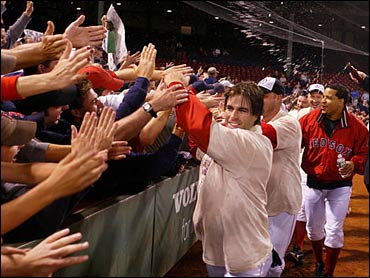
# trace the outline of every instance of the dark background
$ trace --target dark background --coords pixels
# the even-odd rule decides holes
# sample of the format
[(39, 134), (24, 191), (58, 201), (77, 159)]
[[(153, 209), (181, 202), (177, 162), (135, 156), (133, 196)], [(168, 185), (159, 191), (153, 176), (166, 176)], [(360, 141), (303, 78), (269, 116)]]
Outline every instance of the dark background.
[[(257, 41), (246, 37), (241, 31), (239, 26), (232, 24), (221, 19), (217, 20), (211, 14), (195, 9), (181, 1), (122, 1), (121, 5), (117, 5), (120, 1), (34, 1), (35, 8), (32, 19), (27, 28), (44, 32), (48, 20), (52, 20), (56, 27), (56, 33), (62, 33), (67, 26), (81, 14), (86, 16), (84, 26), (100, 24), (99, 2), (103, 5), (103, 13), (107, 12), (109, 6), (113, 3), (125, 26), (127, 49), (133, 51), (141, 50), (142, 46), (150, 42), (155, 43), (158, 50), (158, 57), (170, 59), (176, 55), (175, 51), (176, 43), (180, 41), (187, 52), (189, 59), (202, 60), (198, 52), (200, 47), (207, 50), (216, 47), (228, 50), (233, 58), (223, 62), (244, 65), (269, 66), (282, 70), (286, 56), (287, 41), (273, 37), (271, 39), (282, 47), (282, 52), (273, 55)], [(369, 53), (369, 33), (368, 29), (369, 11), (369, 1), (263, 1), (264, 5), (286, 19), (294, 12), (294, 22), (352, 47)], [(324, 57), (325, 71), (335, 73), (342, 69), (346, 62), (351, 61), (358, 69), (368, 72), (368, 56), (335, 51), (326, 49)], [(321, 64), (321, 48), (293, 43), (293, 64), (304, 64), (307, 60), (312, 66), (306, 70), (315, 71)], [(7, 1), (7, 11), (2, 15), (5, 25), (10, 26), (26, 8), (26, 1)], [(191, 26), (191, 35), (181, 34), (181, 26)], [(233, 5), (233, 2), (220, 1), (218, 5)], [(168, 9), (172, 9), (172, 13), (167, 13)], [(318, 22), (324, 26), (318, 28)], [(78, 6), (82, 10), (75, 10)], [(360, 28), (365, 25), (365, 29)]]

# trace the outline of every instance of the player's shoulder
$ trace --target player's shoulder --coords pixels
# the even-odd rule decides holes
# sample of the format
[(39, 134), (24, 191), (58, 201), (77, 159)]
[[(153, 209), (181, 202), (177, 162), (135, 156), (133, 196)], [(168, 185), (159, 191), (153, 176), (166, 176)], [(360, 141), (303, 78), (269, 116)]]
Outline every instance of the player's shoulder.
[(300, 122), (305, 121), (316, 121), (318, 119), (321, 114), (321, 109), (313, 109), (315, 110), (311, 110), (304, 114), (300, 117), (299, 116), (299, 120)]
[(307, 108), (303, 108), (298, 111), (297, 114), (298, 119), (299, 119), (306, 115), (311, 111), (311, 107), (305, 107)]

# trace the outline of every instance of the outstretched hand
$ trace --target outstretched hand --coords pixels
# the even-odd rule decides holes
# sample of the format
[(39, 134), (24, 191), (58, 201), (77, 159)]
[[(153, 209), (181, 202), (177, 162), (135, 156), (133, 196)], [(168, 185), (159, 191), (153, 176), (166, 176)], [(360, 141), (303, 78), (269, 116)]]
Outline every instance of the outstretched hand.
[(153, 74), (155, 67), (155, 62), (157, 51), (154, 45), (150, 43), (149, 42), (148, 46), (144, 46), (141, 53), (140, 62), (136, 70), (138, 78), (139, 77), (144, 77), (150, 80)]
[(124, 60), (123, 60), (119, 69), (120, 70), (122, 70), (129, 67), (130, 66), (139, 62), (140, 62), (140, 51), (138, 51), (132, 55), (130, 55), (130, 50), (129, 52), (128, 50), (127, 55)]
[(79, 134), (74, 126), (72, 126), (72, 149), (89, 147), (89, 149), (93, 148), (97, 152), (104, 152), (108, 151), (108, 160), (118, 160), (126, 158), (126, 155), (130, 154), (132, 148), (129, 146), (127, 141), (113, 141), (115, 131), (117, 128), (117, 123), (115, 122), (115, 111), (111, 108), (105, 106), (103, 109), (99, 119), (98, 125), (96, 127), (97, 119), (95, 113), (86, 113), (79, 132)]
[(127, 155), (131, 153), (132, 147), (130, 146), (128, 146), (128, 142), (126, 141), (113, 141), (108, 151), (108, 160), (120, 160), (126, 158)]
[(34, 6), (32, 1), (27, 1), (25, 13), (28, 17), (30, 17), (34, 10)]
[(71, 146), (72, 152), (85, 151), (91, 150), (96, 151), (93, 147), (95, 146), (95, 137), (97, 131), (96, 126), (98, 120), (95, 112), (91, 113), (87, 111), (85, 114), (79, 132), (73, 124), (71, 127)]
[(14, 260), (19, 263), (21, 268), (20, 272), (24, 273), (24, 276), (30, 276), (47, 277), (53, 275), (51, 274), (61, 268), (76, 264), (82, 263), (88, 260), (88, 255), (76, 256), (68, 256), (71, 254), (87, 249), (89, 246), (88, 242), (78, 243), (74, 243), (82, 239), (81, 233), (77, 233), (69, 235), (70, 231), (68, 228), (57, 232), (46, 238), (33, 248), (29, 250), (26, 254), (19, 255), (15, 255)]
[[(167, 70), (164, 76), (164, 82), (168, 87), (171, 82), (180, 82), (185, 86), (183, 87), (187, 87), (189, 81), (184, 73), (185, 70), (185, 72), (187, 71), (189, 67), (183, 67), (179, 70), (174, 67), (179, 67), (178, 65)], [(184, 65), (179, 65), (182, 66)]]
[(154, 110), (154, 111), (158, 112), (161, 111), (165, 111), (171, 109), (177, 105), (184, 103), (188, 101), (188, 93), (186, 89), (183, 89), (181, 85), (177, 84), (169, 88), (168, 89), (166, 85), (163, 81), (158, 86), (155, 92), (151, 101), (152, 106)]
[(74, 125), (72, 128), (71, 152), (62, 160), (58, 164), (48, 178), (55, 197), (59, 198), (79, 192), (96, 181), (107, 168), (107, 164), (105, 162), (107, 159), (107, 151), (102, 151), (98, 152), (94, 147), (97, 129), (96, 127), (97, 121), (96, 113), (86, 112), (79, 133)]
[(165, 69), (167, 69), (175, 65), (175, 63), (171, 61), (172, 62), (166, 62), (165, 67)]
[(224, 103), (225, 98), (226, 97), (222, 96), (211, 95), (207, 93), (208, 94), (198, 94), (196, 95), (203, 104), (208, 108), (217, 108), (222, 104)]
[[(182, 75), (185, 77), (185, 76), (189, 76), (193, 73), (193, 69), (185, 64), (180, 64), (182, 65), (173, 66), (163, 71), (162, 76), (162, 78), (164, 78), (169, 75), (177, 73)], [(187, 86), (188, 84), (189, 79), (186, 79), (184, 78), (182, 82), (184, 82), (184, 86)], [(166, 83), (167, 85), (169, 84), (167, 83)], [(168, 77), (167, 78), (168, 80)]]
[(111, 147), (114, 135), (114, 133), (117, 127), (117, 123), (114, 122), (116, 114), (113, 108), (105, 106), (102, 111), (101, 115), (100, 115), (98, 124), (97, 129), (95, 143), (95, 147), (97, 151), (107, 150)]
[(72, 43), (73, 47), (79, 48), (90, 45), (91, 46), (101, 46), (103, 41), (106, 36), (106, 29), (102, 25), (95, 26), (91, 26), (83, 27), (79, 26), (85, 21), (85, 16), (81, 15), (78, 19), (71, 23), (65, 30), (64, 34)]
[(197, 71), (198, 76), (200, 76), (204, 71), (202, 67), (203, 66), (200, 66)]
[(58, 89), (61, 89), (66, 87), (77, 83), (82, 80), (85, 76), (85, 74), (78, 74), (78, 71), (82, 68), (90, 64), (91, 55), (94, 53), (94, 49), (90, 47), (84, 47), (77, 50), (71, 58), (70, 54), (72, 49), (72, 44), (68, 40), (67, 45), (63, 53), (54, 69), (50, 72), (46, 74), (52, 75), (52, 81), (57, 83)]
[(48, 26), (46, 31), (44, 32), (49, 34), (51, 35), (46, 35), (44, 36), (40, 46), (41, 50), (40, 52), (41, 52), (45, 60), (56, 60), (60, 58), (65, 50), (69, 41), (65, 38), (63, 38), (63, 35), (52, 35), (54, 26), (50, 20), (51, 23), (48, 22)]

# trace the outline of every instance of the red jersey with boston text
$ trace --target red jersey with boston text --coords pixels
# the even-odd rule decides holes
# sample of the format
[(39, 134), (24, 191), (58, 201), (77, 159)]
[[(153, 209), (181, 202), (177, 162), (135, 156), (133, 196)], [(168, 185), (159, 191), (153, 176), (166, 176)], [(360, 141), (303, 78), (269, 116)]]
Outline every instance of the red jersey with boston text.
[(363, 174), (365, 160), (369, 150), (368, 147), (369, 133), (364, 123), (351, 114), (345, 109), (340, 120), (329, 137), (325, 131), (324, 115), (319, 108), (305, 115), (299, 120), (302, 128), (302, 146), (305, 147), (301, 167), (307, 174), (313, 176), (318, 181), (324, 183), (335, 183), (336, 181), (351, 180), (353, 176), (343, 179), (339, 174), (336, 161), (339, 153), (348, 161), (353, 161), (355, 169), (353, 173)]

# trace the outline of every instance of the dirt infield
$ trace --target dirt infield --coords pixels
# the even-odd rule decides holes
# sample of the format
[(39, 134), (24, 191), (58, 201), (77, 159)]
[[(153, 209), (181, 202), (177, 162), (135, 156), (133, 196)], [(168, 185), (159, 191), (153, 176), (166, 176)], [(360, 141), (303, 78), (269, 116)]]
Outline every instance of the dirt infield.
[[(353, 192), (351, 198), (349, 213), (345, 221), (344, 228), (345, 239), (343, 248), (339, 256), (339, 259), (335, 271), (334, 276), (339, 277), (369, 277), (369, 195), (363, 182), (363, 176), (356, 175), (354, 178)], [(167, 273), (165, 277), (207, 277), (207, 272), (204, 264), (201, 258), (202, 254), (201, 242), (197, 242), (181, 260)], [(312, 250), (307, 239), (304, 246), (305, 260), (304, 265), (297, 266), (286, 257), (286, 267), (283, 273), (282, 277), (313, 277), (314, 265)]]

